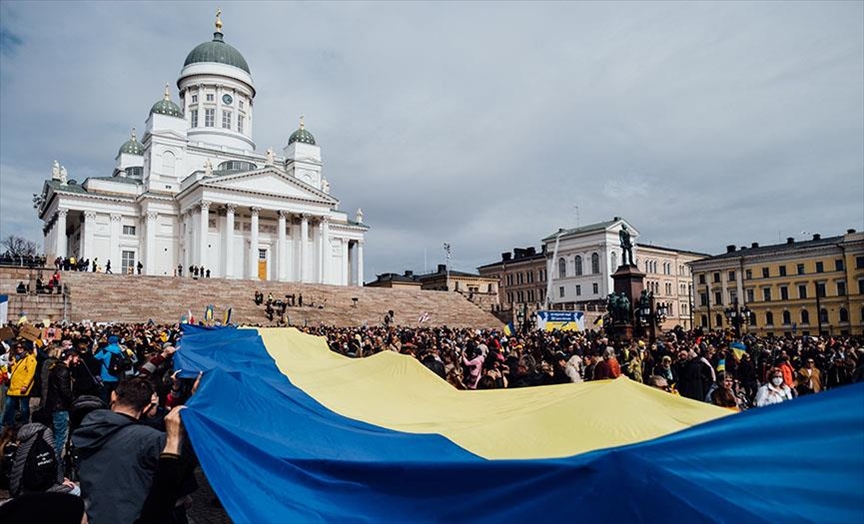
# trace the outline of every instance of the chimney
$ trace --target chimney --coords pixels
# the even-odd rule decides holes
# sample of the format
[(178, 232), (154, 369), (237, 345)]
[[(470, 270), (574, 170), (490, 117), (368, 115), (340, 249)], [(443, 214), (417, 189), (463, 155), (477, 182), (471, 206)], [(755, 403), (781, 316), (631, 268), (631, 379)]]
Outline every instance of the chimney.
[(509, 252), (504, 252), (506, 253), (502, 253), (502, 261), (507, 262), (511, 260), (512, 256), (513, 255)]
[(814, 234), (813, 235), (812, 240), (817, 241), (817, 240), (821, 240), (821, 235), (818, 233)]
[(615, 216), (614, 218), (613, 216), (613, 221), (617, 221), (621, 220), (621, 217), (617, 216)]
[(404, 276), (408, 278), (413, 278), (413, 271), (411, 270), (407, 270), (404, 272)]
[(759, 243), (757, 242), (752, 242), (751, 244), (751, 248), (757, 248), (759, 247)]
[(440, 273), (446, 273), (447, 269), (447, 265), (445, 264), (438, 264), (438, 267), (437, 272)]
[(794, 237), (787, 237), (786, 242), (788, 244), (794, 244)]
[(733, 243), (733, 245), (727, 245), (726, 249), (727, 249), (726, 253), (731, 253), (736, 251), (736, 247)]
[[(527, 255), (530, 256), (536, 255), (536, 251), (535, 247), (532, 246), (527, 248)], [(854, 230), (851, 231), (854, 232)]]
[(856, 230), (852, 228), (848, 229), (847, 230), (847, 234), (852, 234), (856, 233)]

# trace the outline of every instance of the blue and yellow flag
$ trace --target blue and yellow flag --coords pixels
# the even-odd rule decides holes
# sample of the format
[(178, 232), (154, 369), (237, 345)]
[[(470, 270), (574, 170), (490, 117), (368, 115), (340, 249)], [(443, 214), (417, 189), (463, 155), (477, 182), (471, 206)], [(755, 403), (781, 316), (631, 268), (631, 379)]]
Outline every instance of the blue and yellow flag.
[[(864, 522), (864, 431), (859, 408), (864, 404), (864, 383), (740, 414), (670, 394), (623, 378), (511, 390), (457, 391), (411, 357), (390, 352), (353, 360), (330, 351), (325, 340), (290, 329), (245, 329), (184, 326), (181, 344), (174, 365), (190, 378), (204, 371), (201, 385), (181, 417), (208, 479), (233, 522), (573, 522), (619, 522), (668, 521), (785, 522), (789, 521)], [(626, 493), (626, 503), (613, 504), (596, 493)], [(797, 489), (777, 489), (778, 482)]]
[(515, 329), (512, 322), (505, 324), (504, 331), (505, 335), (509, 337), (509, 336), (513, 336), (515, 333)]

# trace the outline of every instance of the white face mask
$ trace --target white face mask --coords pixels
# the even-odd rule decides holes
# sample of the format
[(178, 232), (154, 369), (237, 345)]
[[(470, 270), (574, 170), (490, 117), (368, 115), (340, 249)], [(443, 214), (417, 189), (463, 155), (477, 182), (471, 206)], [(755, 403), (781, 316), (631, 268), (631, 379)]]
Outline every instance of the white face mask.
[(783, 382), (783, 378), (779, 377), (776, 377), (772, 378), (772, 383), (776, 386), (780, 386)]

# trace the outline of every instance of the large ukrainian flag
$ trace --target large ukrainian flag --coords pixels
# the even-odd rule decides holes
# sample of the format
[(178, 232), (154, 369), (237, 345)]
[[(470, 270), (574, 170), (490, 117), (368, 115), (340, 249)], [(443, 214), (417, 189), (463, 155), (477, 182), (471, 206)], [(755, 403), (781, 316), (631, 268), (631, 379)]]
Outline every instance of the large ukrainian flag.
[(462, 392), (452, 388), (412, 358), (387, 352), (364, 359), (349, 359), (329, 351), (324, 340), (289, 329), (206, 329), (186, 325), (175, 365), (189, 375), (205, 371), (201, 386), (182, 418), (207, 476), (234, 522), (413, 522), (417, 521), (522, 522), (680, 522), (711, 521), (746, 522), (864, 522), (864, 384), (736, 416), (713, 406), (677, 397), (625, 380), (524, 389)]

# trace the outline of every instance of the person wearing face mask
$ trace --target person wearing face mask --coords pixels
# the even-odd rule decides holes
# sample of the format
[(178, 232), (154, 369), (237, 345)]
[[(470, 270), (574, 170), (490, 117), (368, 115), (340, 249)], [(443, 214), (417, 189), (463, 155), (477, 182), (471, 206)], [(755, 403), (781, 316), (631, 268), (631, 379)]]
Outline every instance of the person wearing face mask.
[(769, 374), (769, 381), (759, 388), (756, 397), (756, 407), (762, 407), (783, 402), (788, 400), (792, 400), (793, 397), (791, 389), (784, 383), (783, 371), (777, 368), (773, 368)]

